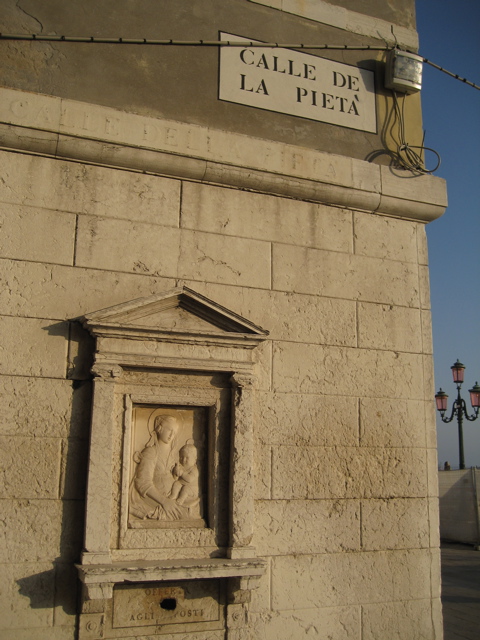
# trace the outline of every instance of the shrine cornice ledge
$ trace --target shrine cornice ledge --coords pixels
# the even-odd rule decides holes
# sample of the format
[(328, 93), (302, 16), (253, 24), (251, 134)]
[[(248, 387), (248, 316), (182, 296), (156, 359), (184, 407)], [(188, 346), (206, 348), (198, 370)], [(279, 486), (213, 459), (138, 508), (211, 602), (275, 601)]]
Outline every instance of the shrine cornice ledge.
[(415, 175), (405, 170), (398, 170), (352, 158), (201, 126), (132, 114), (107, 107), (12, 89), (0, 88), (0, 147), (4, 150), (20, 151), (55, 158), (92, 164), (280, 196), (427, 223), (441, 216), (447, 205), (445, 180), (429, 175)]
[(258, 579), (265, 573), (267, 561), (259, 558), (244, 558), (238, 559), (216, 558), (193, 560), (170, 560), (150, 562), (146, 561), (93, 564), (76, 564), (81, 582), (86, 586), (88, 599), (96, 599), (111, 598), (114, 584), (133, 583), (201, 579), (240, 578), (246, 581), (245, 587), (256, 588)]

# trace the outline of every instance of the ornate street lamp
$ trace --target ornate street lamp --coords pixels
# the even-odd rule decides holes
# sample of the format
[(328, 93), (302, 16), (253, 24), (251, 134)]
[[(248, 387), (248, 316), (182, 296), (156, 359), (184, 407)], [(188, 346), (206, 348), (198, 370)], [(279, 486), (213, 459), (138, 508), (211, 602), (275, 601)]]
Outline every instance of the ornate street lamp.
[(463, 415), (468, 421), (473, 421), (478, 418), (480, 406), (480, 386), (477, 381), (471, 390), (469, 390), (471, 402), (474, 411), (474, 415), (468, 415), (466, 404), (460, 393), (461, 386), (464, 381), (464, 373), (465, 367), (458, 359), (452, 367), (453, 380), (457, 387), (457, 397), (454, 401), (450, 417), (445, 418), (445, 414), (447, 410), (447, 402), (448, 396), (441, 388), (435, 396), (437, 409), (440, 412), (442, 421), (449, 424), (456, 415), (458, 425), (459, 453), (460, 469), (465, 469), (463, 438)]

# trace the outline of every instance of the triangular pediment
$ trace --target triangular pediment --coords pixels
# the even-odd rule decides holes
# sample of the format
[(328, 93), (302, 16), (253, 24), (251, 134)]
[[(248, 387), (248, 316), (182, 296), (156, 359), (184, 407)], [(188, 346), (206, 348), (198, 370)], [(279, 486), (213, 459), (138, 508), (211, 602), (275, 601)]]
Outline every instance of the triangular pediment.
[(96, 336), (109, 328), (119, 330), (124, 329), (127, 334), (137, 329), (142, 333), (162, 333), (203, 336), (239, 335), (263, 339), (267, 336), (268, 332), (241, 316), (187, 287), (180, 287), (161, 294), (133, 300), (88, 314), (83, 319), (84, 326)]

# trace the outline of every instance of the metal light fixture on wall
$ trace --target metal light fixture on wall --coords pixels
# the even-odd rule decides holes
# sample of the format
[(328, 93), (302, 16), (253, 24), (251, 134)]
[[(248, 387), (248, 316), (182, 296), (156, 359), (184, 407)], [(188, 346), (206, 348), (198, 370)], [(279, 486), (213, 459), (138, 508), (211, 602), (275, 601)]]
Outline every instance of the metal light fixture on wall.
[(458, 359), (451, 368), (454, 382), (457, 386), (457, 397), (454, 401), (450, 417), (446, 417), (448, 395), (440, 388), (435, 396), (437, 409), (440, 413), (442, 421), (446, 423), (451, 422), (455, 416), (458, 424), (459, 452), (459, 469), (465, 469), (464, 449), (463, 438), (463, 417), (470, 421), (474, 421), (478, 418), (480, 406), (480, 386), (477, 381), (474, 386), (469, 390), (471, 402), (474, 412), (473, 416), (468, 414), (466, 404), (460, 393), (461, 386), (464, 381), (464, 374), (465, 366)]

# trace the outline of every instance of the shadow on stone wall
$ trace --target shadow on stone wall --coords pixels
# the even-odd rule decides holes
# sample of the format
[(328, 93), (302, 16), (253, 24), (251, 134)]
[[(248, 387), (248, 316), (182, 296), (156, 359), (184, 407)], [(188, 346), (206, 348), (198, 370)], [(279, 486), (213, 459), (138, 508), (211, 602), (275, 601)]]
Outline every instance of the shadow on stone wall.
[(50, 510), (52, 504), (56, 507), (55, 514), (58, 522), (53, 525), (53, 529), (59, 536), (51, 540), (52, 549), (60, 550), (58, 555), (54, 558), (50, 569), (16, 579), (20, 595), (29, 598), (31, 609), (54, 609), (54, 626), (75, 626), (75, 620), (80, 582), (74, 565), (80, 561), (84, 537), (85, 506), (92, 397), (92, 377), (90, 371), (94, 350), (94, 342), (89, 334), (76, 322), (62, 322), (47, 326), (46, 330), (50, 336), (64, 336), (68, 341), (68, 362), (66, 370), (66, 378), (70, 380), (71, 391), (70, 398), (70, 418), (65, 437), (61, 439), (61, 447), (59, 500), (48, 500)]

